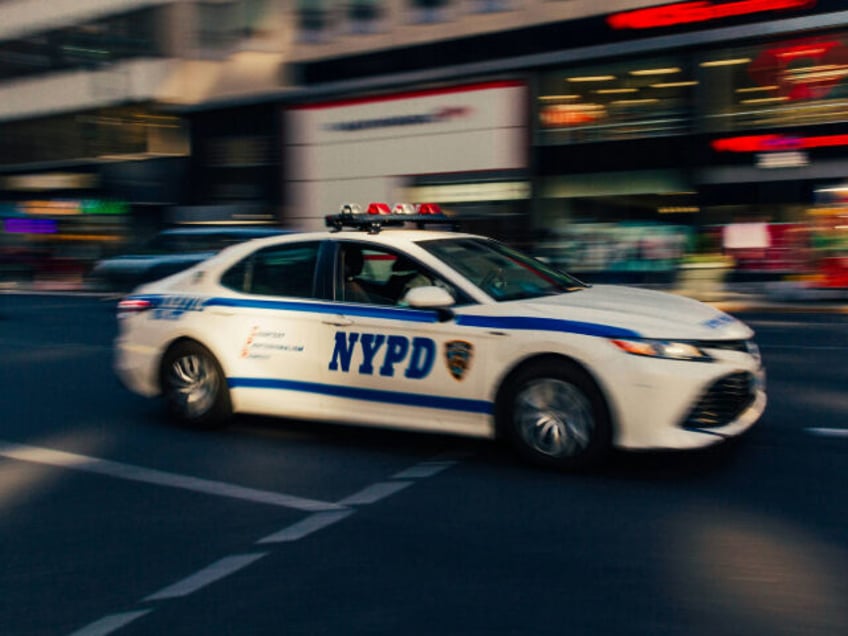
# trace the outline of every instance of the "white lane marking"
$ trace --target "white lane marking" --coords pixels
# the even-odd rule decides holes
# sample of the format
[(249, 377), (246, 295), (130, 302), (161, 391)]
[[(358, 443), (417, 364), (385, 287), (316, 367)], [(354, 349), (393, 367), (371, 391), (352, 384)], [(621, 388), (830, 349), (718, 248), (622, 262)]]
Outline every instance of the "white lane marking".
[(844, 428), (809, 427), (804, 430), (814, 435), (829, 437), (844, 437), (848, 438), (848, 429)]
[[(145, 601), (154, 601), (186, 596), (201, 588), (251, 564), (270, 553), (266, 552), (251, 554), (230, 556), (222, 559), (194, 574), (143, 599)], [(256, 542), (262, 544), (295, 541), (336, 523), (353, 514), (354, 510), (338, 506), (340, 509), (319, 511), (300, 521)], [(412, 485), (412, 481), (376, 482), (338, 503), (344, 505), (363, 505), (376, 502)], [(105, 635), (151, 610), (108, 616), (73, 634), (70, 636), (98, 636)], [(459, 457), (467, 457), (468, 453), (457, 455), (450, 453), (445, 453), (431, 460), (422, 462), (397, 474), (409, 474), (424, 477), (436, 474), (457, 463)], [(110, 631), (86, 631), (102, 624), (114, 624)], [(110, 622), (123, 616), (128, 618), (122, 623)], [(0, 446), (0, 455), (4, 454), (4, 446)]]
[(102, 618), (74, 632), (69, 636), (104, 636), (113, 632), (121, 628), (140, 617), (145, 615), (153, 610), (148, 609), (138, 611), (109, 615)]
[(290, 542), (297, 541), (317, 531), (325, 528), (344, 519), (353, 514), (354, 510), (344, 510), (340, 511), (331, 511), (314, 513), (300, 521), (266, 537), (256, 542), (259, 544)]
[(836, 345), (805, 345), (783, 344), (764, 344), (758, 343), (758, 346), (762, 349), (780, 349), (803, 350), (814, 350), (837, 351), (841, 351), (848, 350), (848, 346)]
[(127, 480), (147, 483), (277, 506), (310, 512), (330, 510), (342, 510), (343, 505), (303, 498), (287, 494), (248, 488), (226, 483), (166, 472), (55, 450), (7, 442), (0, 442), (0, 455), (13, 459), (106, 475)]
[(414, 479), (430, 477), (435, 475), (455, 465), (456, 461), (425, 461), (400, 472), (392, 476), (393, 479)]
[(393, 482), (378, 482), (369, 486), (358, 492), (353, 494), (338, 502), (340, 504), (344, 506), (365, 505), (371, 504), (381, 500), (411, 485), (414, 482), (406, 481), (397, 481)]
[(225, 557), (203, 569), (178, 582), (163, 589), (145, 598), (144, 601), (154, 601), (186, 596), (239, 570), (266, 556), (268, 552)]

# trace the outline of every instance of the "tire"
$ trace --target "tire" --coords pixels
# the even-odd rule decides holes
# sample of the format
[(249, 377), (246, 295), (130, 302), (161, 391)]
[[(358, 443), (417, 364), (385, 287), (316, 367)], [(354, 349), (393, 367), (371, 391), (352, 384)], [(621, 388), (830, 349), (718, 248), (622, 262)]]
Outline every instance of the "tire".
[(219, 363), (208, 349), (194, 341), (181, 341), (171, 347), (163, 358), (161, 373), (161, 383), (167, 410), (171, 418), (180, 424), (197, 428), (211, 429), (221, 427), (230, 419), (232, 412), (230, 397), (225, 376)]
[(545, 467), (573, 471), (597, 466), (607, 454), (611, 445), (611, 427), (607, 407), (596, 385), (586, 372), (566, 360), (548, 360), (533, 363), (517, 371), (506, 383), (497, 404), (496, 414), (500, 433), (509, 441), (520, 456), (531, 462)]

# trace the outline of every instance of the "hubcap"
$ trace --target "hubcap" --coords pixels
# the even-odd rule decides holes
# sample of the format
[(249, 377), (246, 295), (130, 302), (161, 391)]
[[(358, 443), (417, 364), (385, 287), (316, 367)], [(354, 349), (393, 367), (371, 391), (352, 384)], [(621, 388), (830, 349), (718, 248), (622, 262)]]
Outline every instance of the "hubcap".
[(211, 408), (215, 400), (218, 387), (218, 376), (211, 361), (203, 356), (192, 354), (177, 358), (171, 365), (168, 375), (169, 396), (174, 406), (184, 417), (193, 418), (201, 416)]
[(515, 404), (515, 420), (518, 433), (524, 442), (531, 448), (543, 454), (554, 457), (576, 456), (589, 446), (595, 425), (591, 405), (585, 394), (572, 384), (554, 378), (544, 378), (533, 381), (524, 387), (517, 397)]

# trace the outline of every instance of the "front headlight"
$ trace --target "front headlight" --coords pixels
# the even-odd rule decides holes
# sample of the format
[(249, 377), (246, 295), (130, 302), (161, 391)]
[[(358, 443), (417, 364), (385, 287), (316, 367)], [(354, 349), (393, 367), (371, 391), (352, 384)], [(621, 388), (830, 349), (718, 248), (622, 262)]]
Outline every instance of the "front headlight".
[(632, 340), (614, 339), (610, 341), (619, 349), (629, 354), (666, 359), (709, 362), (715, 360), (707, 353), (692, 343), (648, 339)]

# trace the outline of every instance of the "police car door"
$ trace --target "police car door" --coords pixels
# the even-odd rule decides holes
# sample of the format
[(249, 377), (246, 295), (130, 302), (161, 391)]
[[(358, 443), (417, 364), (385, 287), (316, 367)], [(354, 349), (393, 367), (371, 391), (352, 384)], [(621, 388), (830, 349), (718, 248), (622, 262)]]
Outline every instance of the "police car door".
[[(411, 285), (442, 285), (456, 294), (462, 294), (432, 272), (392, 250), (353, 240), (339, 241), (336, 260), (336, 281), (334, 295), (339, 314), (328, 335), (330, 347), (326, 367), (327, 380), (337, 386), (336, 397), (328, 401), (328, 407), (339, 419), (425, 430), (445, 430), (480, 434), (486, 427), (492, 408), (484, 393), (483, 371), (486, 367), (484, 338), (490, 337), (483, 330), (459, 326), (436, 311), (411, 308), (402, 305), (403, 292)], [(419, 272), (426, 272), (428, 281)]]
[(228, 382), (239, 411), (295, 417), (320, 417), (324, 409), (323, 396), (313, 388), (322, 380), (324, 354), (320, 352), (322, 342), (321, 319), (330, 299), (321, 297), (320, 254), (322, 245), (331, 246), (320, 241), (282, 243), (259, 249), (233, 266), (221, 276), (221, 284), (237, 293), (219, 300), (215, 309), (228, 316), (222, 325), (220, 337), (228, 343)]

